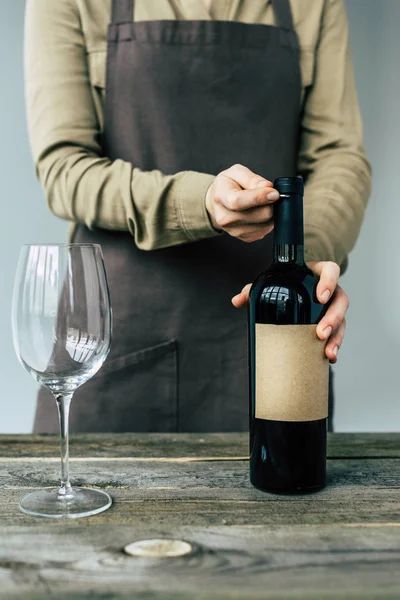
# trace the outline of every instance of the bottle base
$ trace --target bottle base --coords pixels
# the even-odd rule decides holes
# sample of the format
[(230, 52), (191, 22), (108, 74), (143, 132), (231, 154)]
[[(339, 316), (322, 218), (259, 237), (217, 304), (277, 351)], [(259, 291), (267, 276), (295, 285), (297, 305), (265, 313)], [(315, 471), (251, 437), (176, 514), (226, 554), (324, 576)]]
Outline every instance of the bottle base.
[(322, 491), (326, 487), (325, 483), (309, 487), (298, 487), (290, 489), (286, 489), (268, 488), (262, 487), (252, 482), (251, 483), (254, 488), (265, 493), (269, 493), (273, 495), (284, 495), (288, 496), (295, 495), (307, 495), (315, 493)]

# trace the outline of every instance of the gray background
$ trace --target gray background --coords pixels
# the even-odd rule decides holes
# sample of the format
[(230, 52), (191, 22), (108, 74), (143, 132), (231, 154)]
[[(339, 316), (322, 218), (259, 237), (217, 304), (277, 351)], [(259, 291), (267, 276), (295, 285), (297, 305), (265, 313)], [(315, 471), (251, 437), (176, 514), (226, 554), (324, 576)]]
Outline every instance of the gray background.
[[(398, 25), (400, 21), (400, 2), (396, 0), (347, 0), (356, 76), (364, 122), (366, 147), (374, 169), (374, 189), (360, 239), (351, 257), (349, 270), (341, 282), (351, 299), (346, 340), (340, 354), (340, 361), (335, 369), (337, 403), (335, 424), (337, 431), (400, 431), (399, 384), (398, 357), (400, 350), (400, 275), (399, 271), (400, 247), (398, 241), (400, 229), (399, 174), (400, 86)], [(67, 233), (67, 225), (50, 214), (34, 174), (26, 131), (23, 88), (23, 35), (24, 1), (0, 2), (0, 79), (2, 86), (0, 97), (1, 141), (0, 145), (1, 201), (0, 271), (2, 279), (0, 298), (0, 330), (2, 334), (0, 366), (1, 383), (0, 432), (27, 432), (31, 429), (35, 400), (36, 384), (18, 363), (13, 351), (10, 320), (10, 309), (13, 280), (19, 249), (22, 243), (64, 241)]]

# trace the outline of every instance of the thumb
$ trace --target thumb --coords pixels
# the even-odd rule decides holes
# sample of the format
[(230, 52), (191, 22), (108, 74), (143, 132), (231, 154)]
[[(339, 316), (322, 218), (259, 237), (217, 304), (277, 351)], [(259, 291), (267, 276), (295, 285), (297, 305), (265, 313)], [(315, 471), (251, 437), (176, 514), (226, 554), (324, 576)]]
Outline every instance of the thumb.
[(232, 304), (237, 308), (241, 308), (245, 306), (248, 302), (249, 298), (249, 294), (251, 287), (252, 284), (247, 284), (242, 290), (241, 292), (232, 298)]

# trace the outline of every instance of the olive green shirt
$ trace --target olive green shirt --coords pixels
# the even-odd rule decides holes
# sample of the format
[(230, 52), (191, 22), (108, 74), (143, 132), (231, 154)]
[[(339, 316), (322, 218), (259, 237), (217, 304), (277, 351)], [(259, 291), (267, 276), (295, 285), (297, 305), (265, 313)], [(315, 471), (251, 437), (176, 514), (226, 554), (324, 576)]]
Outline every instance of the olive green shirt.
[[(101, 155), (100, 141), (103, 124), (107, 47), (106, 34), (111, 12), (111, 0), (27, 0), (25, 42), (26, 99), (31, 144), (38, 175), (53, 213), (74, 223), (84, 223), (90, 228), (96, 227), (130, 232), (139, 249), (151, 250), (219, 235), (211, 225), (205, 206), (206, 191), (214, 178), (210, 174), (187, 171), (168, 176), (157, 170), (146, 172), (123, 160), (112, 161)], [(301, 49), (302, 96), (301, 139), (298, 158), (298, 172), (306, 177), (305, 202), (305, 227), (306, 259), (311, 260), (333, 260), (344, 266), (358, 235), (370, 190), (370, 167), (363, 148), (361, 122), (349, 49), (348, 26), (343, 0), (290, 0)], [(135, 21), (158, 19), (212, 19), (241, 21), (251, 23), (274, 24), (274, 12), (269, 0), (211, 0), (210, 11), (202, 0), (135, 0)], [(237, 128), (246, 127), (246, 122), (231, 124)]]

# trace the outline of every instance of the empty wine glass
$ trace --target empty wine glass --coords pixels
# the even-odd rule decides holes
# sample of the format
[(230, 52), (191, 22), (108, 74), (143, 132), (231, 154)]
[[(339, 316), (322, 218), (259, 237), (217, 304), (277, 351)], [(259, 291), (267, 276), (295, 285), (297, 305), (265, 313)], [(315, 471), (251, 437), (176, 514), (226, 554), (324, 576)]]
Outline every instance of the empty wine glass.
[(58, 245), (26, 245), (22, 247), (18, 263), (13, 296), (12, 323), (14, 347), (19, 360), (25, 368), (40, 384), (49, 388), (54, 395), (58, 409), (60, 425), (61, 467), (61, 487), (54, 489), (43, 489), (28, 494), (20, 500), (20, 508), (25, 514), (53, 518), (75, 518), (97, 514), (107, 509), (112, 503), (110, 496), (103, 491), (89, 488), (71, 488), (69, 476), (68, 421), (71, 401), (74, 391), (93, 376), (99, 370), (109, 353), (111, 341), (111, 311), (109, 293), (101, 246), (94, 244), (62, 244)]

